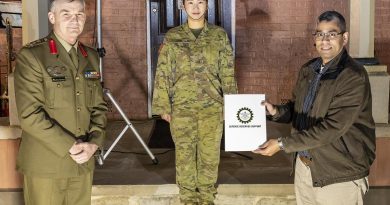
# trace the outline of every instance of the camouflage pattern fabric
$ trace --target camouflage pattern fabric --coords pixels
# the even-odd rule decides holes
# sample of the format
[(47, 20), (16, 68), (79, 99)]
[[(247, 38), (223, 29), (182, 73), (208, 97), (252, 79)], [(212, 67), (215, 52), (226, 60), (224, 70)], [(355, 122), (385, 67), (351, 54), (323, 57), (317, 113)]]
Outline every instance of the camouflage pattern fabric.
[(153, 114), (168, 114), (174, 112), (173, 108), (179, 111), (184, 111), (196, 107), (201, 104), (206, 107), (215, 101), (219, 102), (222, 106), (224, 94), (237, 92), (236, 82), (234, 76), (234, 59), (231, 46), (226, 33), (222, 28), (213, 25), (207, 24), (198, 38), (193, 35), (188, 26), (188, 24), (184, 24), (169, 31), (166, 35), (163, 46), (160, 52), (158, 62), (158, 66), (155, 79), (153, 102)]
[(176, 180), (180, 190), (180, 196), (183, 201), (197, 201), (198, 199), (205, 201), (212, 202), (216, 193), (215, 184), (217, 180), (219, 160), (220, 156), (220, 144), (223, 126), (221, 114), (222, 109), (219, 105), (215, 105), (203, 110), (195, 111), (193, 115), (182, 115), (179, 113), (174, 113), (172, 117), (171, 126), (171, 132), (175, 143), (176, 153)]
[(234, 59), (232, 49), (226, 33), (222, 28), (207, 23), (197, 39), (193, 34), (187, 24), (171, 29), (166, 35), (158, 60), (158, 66), (156, 74), (152, 108), (152, 112), (157, 115), (168, 114), (172, 115), (171, 130), (176, 148), (176, 178), (180, 191), (180, 197), (182, 201), (204, 202), (212, 204), (216, 193), (215, 183), (217, 179), (220, 150), (220, 143), (223, 126), (223, 94), (238, 93), (234, 74)]

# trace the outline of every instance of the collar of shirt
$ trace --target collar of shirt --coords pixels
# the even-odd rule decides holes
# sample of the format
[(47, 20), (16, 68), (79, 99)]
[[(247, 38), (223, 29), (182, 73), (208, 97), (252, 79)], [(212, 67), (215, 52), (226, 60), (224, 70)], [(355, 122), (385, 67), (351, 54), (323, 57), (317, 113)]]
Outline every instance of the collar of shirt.
[(68, 43), (60, 37), (54, 32), (55, 37), (57, 38), (60, 43), (65, 49), (68, 52), (68, 54), (73, 46), (76, 50), (77, 52), (78, 48), (78, 39), (74, 45), (72, 45)]
[[(187, 22), (183, 24), (182, 27), (185, 32), (190, 36), (192, 36), (196, 39), (194, 35), (192, 33), (191, 29), (189, 27), (188, 22)], [(207, 32), (208, 30), (209, 25), (206, 19), (205, 21), (204, 28), (203, 28), (201, 33), (200, 36), (203, 32)]]

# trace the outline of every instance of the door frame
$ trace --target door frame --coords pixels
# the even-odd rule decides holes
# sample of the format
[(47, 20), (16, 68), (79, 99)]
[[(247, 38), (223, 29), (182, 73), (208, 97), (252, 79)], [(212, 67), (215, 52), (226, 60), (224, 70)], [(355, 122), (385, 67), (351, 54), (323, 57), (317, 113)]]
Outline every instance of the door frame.
[[(148, 117), (151, 118), (152, 116), (152, 87), (153, 89), (152, 75), (151, 50), (152, 52), (151, 45), (151, 21), (150, 14), (151, 16), (150, 9), (150, 0), (146, 0), (146, 9), (147, 29), (147, 76), (148, 96), (148, 101), (147, 99), (148, 105)], [(236, 44), (235, 46), (236, 23), (235, 25), (236, 19), (235, 10), (236, 0), (230, 0), (231, 4), (231, 41), (234, 52), (235, 51)]]

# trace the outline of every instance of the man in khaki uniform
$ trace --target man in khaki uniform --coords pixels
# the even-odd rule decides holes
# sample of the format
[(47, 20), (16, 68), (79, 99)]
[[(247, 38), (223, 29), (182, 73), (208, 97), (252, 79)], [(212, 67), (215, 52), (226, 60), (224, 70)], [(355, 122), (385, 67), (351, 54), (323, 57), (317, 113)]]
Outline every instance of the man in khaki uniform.
[(17, 161), (17, 169), (24, 174), (24, 197), (27, 205), (86, 205), (91, 203), (91, 190), (94, 165), (94, 153), (102, 143), (105, 136), (106, 118), (105, 113), (107, 109), (99, 79), (97, 51), (83, 45), (78, 40), (85, 23), (85, 2), (81, 0), (54, 0), (50, 6), (49, 20), (53, 25), (53, 31), (47, 37), (28, 44), (22, 48), (17, 58), (15, 77), (16, 102), (23, 132), (21, 145)]

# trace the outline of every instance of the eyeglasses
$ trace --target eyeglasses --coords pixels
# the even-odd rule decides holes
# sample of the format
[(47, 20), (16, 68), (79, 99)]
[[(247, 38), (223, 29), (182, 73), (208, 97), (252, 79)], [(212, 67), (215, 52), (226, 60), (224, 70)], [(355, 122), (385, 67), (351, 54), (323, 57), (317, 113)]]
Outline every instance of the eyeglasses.
[(344, 32), (327, 32), (329, 33), (321, 32), (315, 32), (317, 33), (313, 33), (314, 38), (317, 40), (321, 40), (325, 38), (326, 39), (332, 40), (337, 38), (337, 36), (346, 33)]

